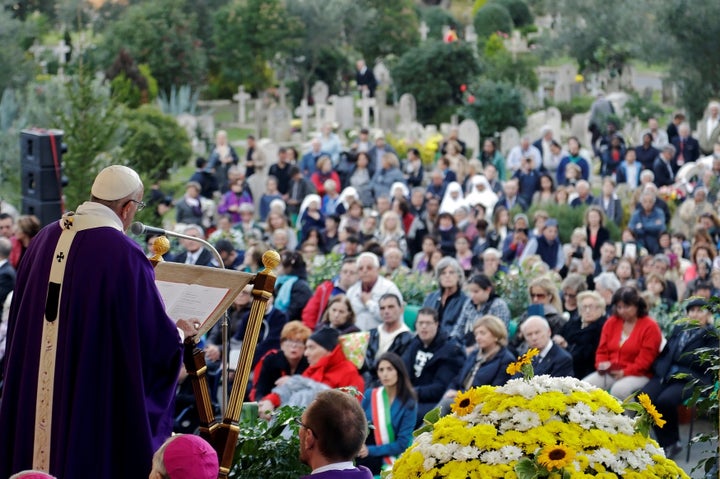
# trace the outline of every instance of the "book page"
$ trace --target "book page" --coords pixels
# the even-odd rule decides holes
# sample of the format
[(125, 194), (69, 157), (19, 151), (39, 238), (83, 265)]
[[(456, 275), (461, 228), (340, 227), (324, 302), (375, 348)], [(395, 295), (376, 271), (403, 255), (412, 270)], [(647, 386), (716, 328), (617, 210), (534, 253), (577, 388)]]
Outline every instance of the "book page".
[(165, 304), (167, 314), (174, 320), (185, 319), (198, 319), (203, 323), (208, 320), (213, 312), (228, 293), (230, 289), (205, 286), (196, 284), (175, 283), (157, 280), (156, 284)]

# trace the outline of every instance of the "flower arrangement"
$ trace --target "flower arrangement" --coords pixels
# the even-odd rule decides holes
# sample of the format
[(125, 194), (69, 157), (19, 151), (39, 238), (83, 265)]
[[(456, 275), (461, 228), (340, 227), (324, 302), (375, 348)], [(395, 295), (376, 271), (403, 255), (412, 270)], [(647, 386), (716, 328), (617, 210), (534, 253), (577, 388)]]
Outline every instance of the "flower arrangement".
[(385, 478), (516, 478), (520, 479), (541, 478), (689, 478), (674, 462), (666, 458), (657, 443), (646, 436), (652, 421), (661, 426), (663, 420), (647, 397), (639, 397), (640, 404), (625, 405), (637, 413), (634, 418), (624, 415), (625, 407), (606, 392), (574, 378), (558, 378), (532, 375), (532, 351), (508, 367), (524, 373), (524, 378), (511, 380), (501, 387), (483, 386), (459, 393), (452, 407), (453, 413), (423, 427), (411, 446), (396, 462)]

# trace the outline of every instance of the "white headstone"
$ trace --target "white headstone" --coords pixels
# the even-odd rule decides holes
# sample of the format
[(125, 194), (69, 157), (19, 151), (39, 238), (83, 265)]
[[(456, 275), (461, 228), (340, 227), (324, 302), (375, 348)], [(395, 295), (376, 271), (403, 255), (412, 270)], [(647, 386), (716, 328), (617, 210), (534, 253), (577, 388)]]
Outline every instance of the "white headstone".
[(374, 66), (373, 71), (378, 84), (387, 88), (392, 82), (390, 71), (387, 67), (383, 62), (379, 62)]
[(289, 93), (289, 89), (283, 83), (277, 89), (277, 94), (279, 99), (279, 103), (281, 107), (285, 108), (287, 105), (287, 94)]
[(531, 139), (533, 141), (538, 138), (539, 138), (542, 127), (547, 124), (547, 113), (542, 110), (529, 115), (527, 119), (527, 134)]
[(214, 138), (215, 132), (215, 120), (213, 115), (205, 114), (197, 117), (198, 125), (199, 128), (203, 137), (208, 138)]
[(233, 96), (233, 100), (238, 101), (238, 122), (241, 124), (245, 124), (247, 121), (246, 102), (251, 99), (251, 95), (245, 91), (244, 85), (240, 85), (238, 88), (238, 93)]
[(67, 45), (64, 40), (60, 40), (59, 44), (53, 48), (53, 52), (57, 58), (59, 63), (58, 70), (58, 76), (63, 77), (64, 75), (64, 66), (67, 60), (66, 56), (72, 49)]
[(313, 108), (309, 106), (307, 101), (304, 97), (301, 101), (300, 106), (297, 107), (294, 112), (301, 120), (302, 129), (302, 133), (303, 139), (307, 138), (307, 134), (309, 126), (309, 117), (313, 112)]
[(361, 127), (366, 128), (370, 128), (370, 109), (374, 107), (376, 104), (375, 98), (369, 97), (369, 93), (367, 90), (363, 90), (362, 98), (358, 101), (358, 105), (360, 108), (362, 113), (361, 116)]
[(195, 116), (188, 113), (182, 113), (175, 118), (177, 123), (185, 130), (188, 137), (191, 141), (196, 138), (198, 129), (198, 120)]
[(422, 42), (427, 40), (427, 35), (429, 31), (429, 27), (423, 19), (420, 24), (419, 31), (421, 38)]
[(501, 150), (504, 156), (507, 156), (509, 150), (516, 146), (520, 143), (520, 135), (518, 130), (514, 127), (508, 127), (502, 132), (500, 136)]
[(588, 137), (588, 133), (589, 113), (583, 113), (581, 114), (577, 114), (572, 117), (570, 123), (570, 132), (571, 136), (577, 137), (582, 145), (589, 145)]
[(261, 138), (263, 133), (263, 128), (265, 121), (265, 103), (262, 98), (257, 98), (259, 99), (254, 100), (254, 112), (255, 134), (256, 138)]
[(327, 104), (329, 93), (329, 89), (327, 84), (322, 81), (318, 80), (314, 84), (311, 89), (313, 100), (316, 105), (321, 104)]
[(471, 22), (465, 29), (465, 41), (468, 42), (475, 50), (477, 47), (477, 41), (478, 37), (475, 31), (474, 26)]
[(335, 122), (335, 109), (334, 105), (326, 104), (316, 104), (316, 129), (320, 130), (323, 125), (327, 123), (331, 123), (331, 124)]
[(277, 105), (267, 110), (267, 123), (268, 135), (272, 141), (285, 142), (290, 140), (291, 132), (291, 112), (285, 107)]
[(546, 110), (546, 122), (552, 129), (556, 138), (558, 139), (562, 123), (562, 119), (561, 112), (555, 107), (551, 107)]
[(335, 121), (338, 123), (341, 130), (350, 130), (354, 128), (354, 101), (352, 96), (337, 96), (333, 102), (334, 108)]
[(417, 108), (416, 101), (413, 95), (409, 93), (405, 93), (400, 97), (399, 102), (399, 112), (401, 125), (408, 125), (416, 121), (417, 113)]
[(458, 137), (461, 141), (465, 142), (468, 149), (472, 151), (472, 157), (475, 158), (479, 157), (480, 143), (480, 132), (477, 123), (473, 120), (469, 119), (465, 119), (458, 125)]
[(46, 51), (46, 47), (42, 45), (36, 40), (32, 46), (29, 49), (33, 56), (35, 61), (39, 63), (41, 59), (41, 57), (44, 53)]

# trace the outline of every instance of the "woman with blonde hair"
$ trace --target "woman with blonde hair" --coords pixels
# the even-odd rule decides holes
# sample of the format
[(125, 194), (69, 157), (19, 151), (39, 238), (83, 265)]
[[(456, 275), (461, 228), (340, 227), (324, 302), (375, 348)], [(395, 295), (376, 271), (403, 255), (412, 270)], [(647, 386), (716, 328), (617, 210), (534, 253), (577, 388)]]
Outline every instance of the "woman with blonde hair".
[(389, 210), (382, 215), (379, 227), (379, 233), (378, 242), (383, 245), (392, 240), (396, 241), (400, 250), (405, 254), (407, 253), (407, 242), (406, 240), (402, 222), (399, 215), (394, 210)]

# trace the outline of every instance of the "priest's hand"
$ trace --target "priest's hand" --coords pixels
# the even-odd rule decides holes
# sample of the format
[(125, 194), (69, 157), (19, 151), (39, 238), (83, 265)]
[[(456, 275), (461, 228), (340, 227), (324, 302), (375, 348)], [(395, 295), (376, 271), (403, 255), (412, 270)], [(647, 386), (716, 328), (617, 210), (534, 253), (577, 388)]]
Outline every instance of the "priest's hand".
[(177, 328), (181, 330), (184, 334), (186, 339), (196, 335), (201, 323), (198, 319), (181, 319), (176, 322)]

